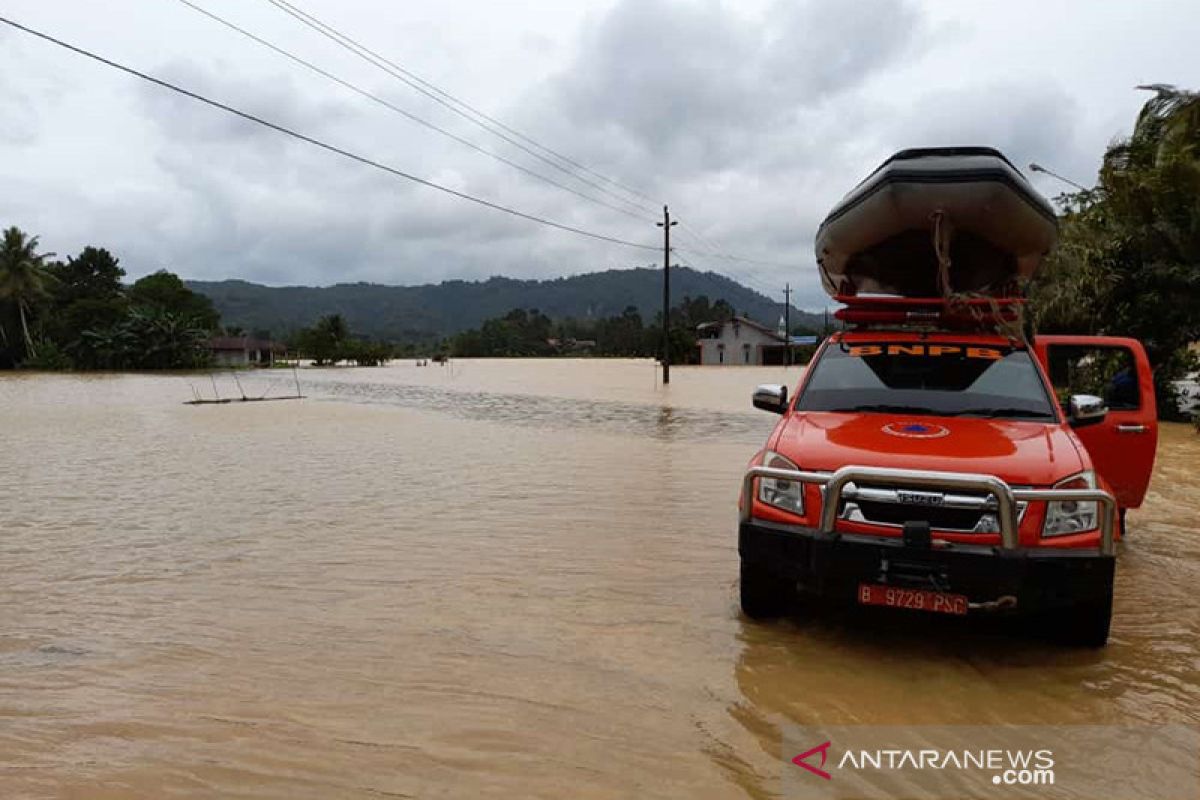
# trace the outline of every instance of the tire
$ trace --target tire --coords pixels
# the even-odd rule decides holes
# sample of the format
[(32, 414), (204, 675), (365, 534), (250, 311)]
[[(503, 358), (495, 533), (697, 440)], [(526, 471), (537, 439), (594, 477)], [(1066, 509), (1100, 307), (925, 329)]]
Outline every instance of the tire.
[(749, 618), (759, 620), (777, 618), (787, 613), (793, 605), (796, 595), (795, 583), (779, 577), (762, 567), (742, 560), (740, 571), (740, 602), (743, 613)]
[(1106, 645), (1109, 637), (1113, 602), (1111, 591), (1106, 598), (1070, 607), (1056, 613), (1049, 619), (1047, 633), (1056, 642), (1073, 646), (1098, 648)]
[(1126, 508), (1119, 508), (1117, 524), (1120, 536), (1123, 540), (1127, 536), (1126, 515)]

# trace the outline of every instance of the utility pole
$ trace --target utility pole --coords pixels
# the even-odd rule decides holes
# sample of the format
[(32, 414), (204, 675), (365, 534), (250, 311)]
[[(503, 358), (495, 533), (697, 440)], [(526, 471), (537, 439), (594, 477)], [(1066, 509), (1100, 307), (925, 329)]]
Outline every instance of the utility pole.
[(791, 342), (790, 321), (790, 283), (786, 283), (784, 292), (785, 296), (785, 306), (784, 310), (785, 328), (785, 366), (791, 366), (792, 362)]
[(663, 221), (656, 224), (664, 229), (663, 298), (662, 323), (662, 352), (661, 356), (663, 385), (670, 383), (670, 355), (669, 324), (670, 300), (670, 284), (669, 273), (671, 257), (670, 240), (670, 228), (678, 223), (670, 220), (668, 205), (663, 206)]

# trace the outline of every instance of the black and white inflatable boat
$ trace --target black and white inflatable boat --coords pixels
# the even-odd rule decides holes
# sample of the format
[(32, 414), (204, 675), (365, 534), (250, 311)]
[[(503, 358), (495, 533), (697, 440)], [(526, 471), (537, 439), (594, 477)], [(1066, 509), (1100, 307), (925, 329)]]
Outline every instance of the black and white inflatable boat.
[(832, 295), (884, 294), (929, 298), (953, 292), (970, 292), (1009, 297), (1036, 272), (1043, 256), (1053, 247), (1057, 236), (1057, 218), (1053, 207), (999, 151), (984, 147), (906, 149), (888, 159), (833, 208), (818, 229), (815, 246), (824, 288)]

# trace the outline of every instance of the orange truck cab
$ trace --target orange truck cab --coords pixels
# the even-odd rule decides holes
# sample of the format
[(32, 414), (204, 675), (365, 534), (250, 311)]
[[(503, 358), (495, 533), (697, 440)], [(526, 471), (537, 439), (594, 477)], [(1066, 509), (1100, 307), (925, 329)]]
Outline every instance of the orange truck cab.
[(742, 609), (754, 619), (791, 612), (801, 597), (816, 596), (848, 603), (964, 615), (993, 614), (1023, 615), (1059, 640), (1098, 647), (1107, 641), (1112, 613), (1116, 542), (1124, 532), (1125, 509), (1139, 507), (1149, 484), (1158, 437), (1151, 371), (1144, 350), (1136, 340), (1106, 337), (1042, 336), (1028, 341), (979, 328), (911, 327), (874, 324), (833, 334), (820, 347), (793, 394), (781, 385), (759, 386), (753, 405), (780, 414), (779, 422), (743, 479), (739, 533)]

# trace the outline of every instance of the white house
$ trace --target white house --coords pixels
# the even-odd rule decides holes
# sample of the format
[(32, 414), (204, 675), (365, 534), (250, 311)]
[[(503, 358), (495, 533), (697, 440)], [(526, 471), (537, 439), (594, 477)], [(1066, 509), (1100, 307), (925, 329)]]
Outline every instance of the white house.
[(218, 336), (211, 339), (209, 345), (215, 366), (269, 366), (273, 363), (275, 354), (283, 352), (285, 348), (280, 344), (272, 341), (243, 336)]
[(748, 318), (737, 316), (727, 321), (706, 323), (698, 326), (698, 342), (701, 365), (747, 365), (782, 364), (785, 344), (784, 335)]

